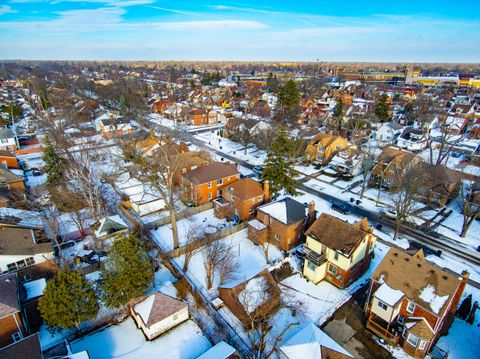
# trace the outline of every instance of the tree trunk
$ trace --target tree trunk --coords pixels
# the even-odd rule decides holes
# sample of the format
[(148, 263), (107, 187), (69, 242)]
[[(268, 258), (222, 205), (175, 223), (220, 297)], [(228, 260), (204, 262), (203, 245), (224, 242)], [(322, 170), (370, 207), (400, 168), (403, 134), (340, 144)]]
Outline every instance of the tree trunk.
[(465, 218), (463, 222), (460, 236), (461, 238), (465, 238), (466, 235), (475, 218), (475, 216), (471, 216), (469, 219)]
[(178, 228), (177, 226), (175, 208), (174, 201), (173, 192), (171, 189), (169, 192), (169, 202), (168, 206), (169, 208), (169, 212), (172, 230), (173, 247), (174, 249), (178, 249), (180, 247), (179, 244)]
[(400, 223), (402, 222), (396, 222), (395, 227), (393, 239), (395, 241), (397, 240), (400, 229), (402, 224)]
[(367, 179), (368, 178), (364, 177), (362, 185), (362, 187), (360, 195), (360, 199), (363, 199), (366, 188)]

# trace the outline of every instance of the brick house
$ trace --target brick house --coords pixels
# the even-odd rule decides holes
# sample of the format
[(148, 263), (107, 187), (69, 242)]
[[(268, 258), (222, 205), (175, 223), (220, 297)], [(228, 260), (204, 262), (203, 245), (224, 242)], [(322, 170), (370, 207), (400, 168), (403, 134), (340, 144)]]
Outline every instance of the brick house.
[(18, 169), (19, 165), (18, 161), (13, 152), (10, 151), (0, 150), (0, 164), (4, 164), (10, 169)]
[(209, 123), (208, 120), (208, 114), (206, 110), (202, 108), (195, 108), (190, 110), (189, 117), (189, 121), (192, 125), (197, 126), (202, 125), (206, 125)]
[(257, 207), (257, 211), (256, 218), (248, 222), (248, 238), (254, 242), (261, 244), (269, 242), (285, 252), (290, 250), (304, 240), (304, 232), (315, 219), (315, 205), (312, 201), (308, 207), (303, 204), (289, 197)]
[(370, 265), (371, 259), (374, 255), (375, 239), (373, 235), (373, 228), (369, 227), (368, 222), (366, 218), (352, 225), (324, 212), (310, 227), (306, 232), (306, 244), (304, 247), (306, 251), (303, 274), (309, 280), (316, 284), (325, 279), (339, 288), (344, 288), (364, 274)]
[(116, 118), (112, 117), (110, 118), (106, 117), (101, 119), (99, 124), (101, 133), (104, 138), (109, 139), (119, 136), (121, 136), (132, 133), (133, 129), (129, 121), (124, 119), (120, 117)]
[(461, 276), (447, 270), (438, 267), (426, 260), (422, 249), (412, 255), (392, 247), (371, 276), (365, 307), (368, 329), (392, 345), (400, 345), (407, 354), (422, 359), (434, 346), (440, 336), (446, 334), (453, 320), (469, 276), (468, 272), (463, 272)]
[(461, 181), (461, 177), (457, 171), (448, 168), (443, 165), (434, 166), (425, 164), (421, 172), (423, 177), (421, 188), (419, 190), (419, 199), (428, 204), (434, 207), (442, 207), (449, 203), (452, 200), (457, 197), (459, 190)]
[(252, 320), (273, 314), (278, 308), (280, 304), (280, 289), (267, 268), (260, 271), (257, 270), (247, 274), (240, 278), (232, 280), (222, 284), (218, 287), (219, 297), (233, 314), (237, 317), (244, 327), (250, 328)]
[(224, 187), (240, 179), (240, 174), (235, 163), (214, 162), (209, 164), (199, 167), (182, 174), (180, 180), (180, 184), (184, 192), (184, 196), (185, 200), (194, 204), (199, 205), (207, 203), (214, 199), (222, 196), (222, 191)]
[(263, 185), (252, 179), (248, 178), (244, 178), (229, 185), (223, 189), (221, 197), (214, 200), (214, 213), (217, 218), (223, 218), (237, 216), (242, 221), (254, 218), (255, 209), (259, 206), (269, 201), (270, 197), (269, 190), (269, 182), (265, 181)]
[[(22, 358), (35, 359), (43, 359), (43, 357), (38, 333), (35, 333), (18, 341), (8, 345), (0, 349), (0, 358), (5, 359), (18, 359)], [(82, 357), (88, 359), (88, 354), (86, 357)]]
[(25, 327), (19, 300), (19, 293), (18, 282), (16, 273), (13, 273), (0, 276), (0, 347), (2, 347), (21, 340), (28, 334)]

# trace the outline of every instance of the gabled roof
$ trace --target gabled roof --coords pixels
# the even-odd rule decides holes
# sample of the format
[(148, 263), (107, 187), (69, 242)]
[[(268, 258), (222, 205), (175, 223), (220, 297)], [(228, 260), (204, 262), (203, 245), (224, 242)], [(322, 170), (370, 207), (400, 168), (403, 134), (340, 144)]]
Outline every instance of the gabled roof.
[(258, 182), (250, 178), (244, 178), (229, 185), (224, 188), (222, 193), (229, 192), (233, 196), (241, 200), (247, 200), (262, 195), (263, 193), (262, 185)]
[(313, 359), (344, 359), (353, 358), (353, 356), (349, 353), (325, 333), (312, 323), (309, 323), (283, 345), (278, 349), (289, 359), (302, 359), (306, 358)]
[(20, 311), (19, 297), (17, 277), (15, 273), (0, 276), (0, 318), (7, 316)]
[(135, 304), (132, 305), (134, 312), (138, 314), (146, 326), (149, 327), (165, 319), (187, 307), (187, 304), (170, 296), (157, 292), (156, 293), (139, 298), (139, 300), (135, 300)]
[(311, 237), (329, 248), (340, 252), (348, 256), (350, 255), (370, 231), (368, 224), (368, 220), (364, 219), (356, 224), (354, 225), (349, 224), (338, 218), (323, 212), (318, 219), (312, 224), (305, 234)]
[(13, 226), (0, 225), (0, 255), (20, 255), (31, 256), (36, 254), (49, 253), (53, 252), (53, 248), (51, 243), (35, 243), (35, 237), (34, 230), (30, 229)]
[(0, 168), (0, 186), (7, 185), (11, 183), (13, 183), (23, 181), (23, 178), (14, 174), (10, 171), (3, 168)]
[(224, 341), (220, 341), (220, 342), (203, 354), (198, 357), (197, 359), (226, 359), (230, 358), (230, 356), (236, 352), (236, 349), (231, 346), (225, 342)]
[(35, 333), (17, 342), (11, 344), (0, 349), (0, 358), (5, 359), (17, 359), (21, 358), (36, 359), (43, 359), (39, 338), (39, 334)]
[(195, 184), (201, 184), (214, 181), (227, 177), (232, 176), (239, 174), (236, 164), (232, 163), (215, 162), (202, 166), (182, 175), (186, 178), (191, 182)]
[(110, 234), (114, 232), (119, 231), (126, 229), (129, 229), (127, 225), (119, 215), (115, 215), (113, 216), (109, 216), (102, 219), (99, 224), (98, 228), (95, 232), (96, 237), (101, 237)]
[(390, 288), (403, 292), (408, 299), (437, 315), (442, 316), (456, 291), (463, 277), (461, 277), (438, 267), (426, 260), (422, 250), (413, 255), (392, 247), (385, 256), (372, 275), (372, 279), (380, 283), (387, 283)]
[(289, 197), (284, 198), (284, 199), (266, 204), (261, 206), (256, 209), (262, 212), (279, 221), (285, 224), (291, 224), (305, 219), (307, 215), (308, 208), (303, 204)]

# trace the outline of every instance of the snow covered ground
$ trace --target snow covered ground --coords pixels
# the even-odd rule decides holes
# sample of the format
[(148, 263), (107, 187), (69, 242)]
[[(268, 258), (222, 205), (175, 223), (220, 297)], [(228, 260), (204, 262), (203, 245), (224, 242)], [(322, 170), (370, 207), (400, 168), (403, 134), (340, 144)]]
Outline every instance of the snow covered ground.
[(199, 327), (191, 319), (163, 335), (153, 341), (147, 341), (144, 336), (141, 330), (136, 327), (133, 319), (129, 318), (118, 325), (113, 325), (99, 331), (93, 333), (71, 343), (72, 352), (77, 352), (88, 350), (91, 359), (105, 359), (112, 358), (139, 359), (151, 358), (155, 357), (169, 359), (194, 359), (208, 350), (212, 346), (209, 342), (203, 335)]

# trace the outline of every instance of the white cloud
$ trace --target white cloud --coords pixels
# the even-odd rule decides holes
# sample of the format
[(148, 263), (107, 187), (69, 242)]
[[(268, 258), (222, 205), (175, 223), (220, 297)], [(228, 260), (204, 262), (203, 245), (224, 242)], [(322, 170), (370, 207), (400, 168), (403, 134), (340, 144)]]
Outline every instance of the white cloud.
[(15, 13), (18, 12), (11, 7), (12, 6), (7, 5), (0, 5), (0, 15), (2, 15), (10, 13)]
[(203, 21), (192, 21), (172, 22), (156, 23), (154, 24), (155, 28), (176, 31), (218, 31), (241, 30), (254, 30), (263, 29), (268, 26), (264, 24), (256, 21), (248, 20), (205, 20)]

